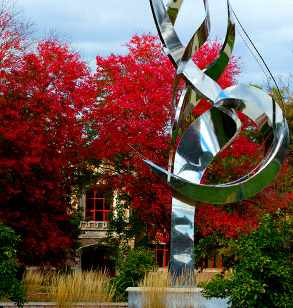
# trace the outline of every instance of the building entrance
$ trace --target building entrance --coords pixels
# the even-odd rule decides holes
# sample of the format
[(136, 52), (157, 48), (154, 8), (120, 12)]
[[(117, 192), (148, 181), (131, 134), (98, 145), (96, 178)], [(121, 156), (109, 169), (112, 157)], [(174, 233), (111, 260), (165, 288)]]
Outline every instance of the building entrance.
[(81, 252), (81, 268), (83, 271), (94, 270), (106, 270), (110, 275), (114, 275), (115, 271), (114, 264), (114, 262), (108, 258), (107, 253), (107, 247), (100, 246), (98, 247), (90, 247)]

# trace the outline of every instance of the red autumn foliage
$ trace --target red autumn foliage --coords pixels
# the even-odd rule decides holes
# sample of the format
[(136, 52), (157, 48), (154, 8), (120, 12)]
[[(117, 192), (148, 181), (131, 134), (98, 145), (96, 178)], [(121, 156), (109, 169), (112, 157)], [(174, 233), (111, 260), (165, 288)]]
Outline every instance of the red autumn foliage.
[[(175, 71), (170, 62), (160, 51), (160, 44), (155, 36), (150, 35), (134, 36), (126, 46), (129, 52), (124, 56), (111, 55), (107, 58), (97, 57), (97, 78), (99, 102), (94, 114), (93, 130), (97, 131), (94, 148), (99, 149), (95, 155), (102, 161), (107, 162), (107, 168), (101, 169), (101, 179), (120, 194), (126, 194), (131, 200), (133, 210), (138, 211), (141, 219), (150, 223), (153, 227), (152, 235), (156, 235), (161, 240), (169, 240), (171, 190), (147, 168), (133, 149), (137, 149), (141, 154), (166, 169), (169, 138), (167, 133), (173, 80)], [(273, 184), (262, 192), (248, 200), (223, 206), (197, 203), (196, 223), (203, 236), (213, 233), (221, 234), (225, 237), (235, 237), (239, 228), (246, 230), (256, 226), (259, 218), (263, 212), (274, 212), (279, 207), (285, 207), (289, 197), (276, 191)], [(242, 122), (242, 131), (235, 141), (220, 154), (208, 169), (203, 179), (203, 183), (221, 183), (235, 180), (253, 170), (263, 158), (263, 142), (252, 121), (242, 114), (238, 114)], [(221, 48), (221, 42), (216, 39), (215, 43), (210, 41), (197, 52), (193, 60), (202, 69), (214, 60)], [(223, 89), (236, 83), (236, 79), (241, 71), (240, 59), (232, 58), (218, 82)], [(211, 106), (203, 100), (194, 113), (195, 117)]]
[(246, 233), (250, 228), (257, 227), (258, 217), (254, 216), (255, 212), (251, 209), (249, 205), (246, 206), (245, 213), (241, 215), (237, 210), (233, 213), (224, 210), (220, 207), (213, 206), (212, 204), (206, 204), (203, 206), (198, 206), (196, 213), (196, 222), (200, 229), (202, 235), (205, 236), (211, 233), (215, 233), (224, 235), (224, 237), (232, 238), (236, 236), (238, 229), (241, 228)]
[(84, 130), (83, 120), (86, 115), (86, 109), (93, 105), (94, 100), (95, 88), (89, 68), (81, 61), (80, 56), (67, 46), (57, 41), (44, 40), (38, 43), (31, 44), (30, 48), (22, 48), (27, 45), (26, 38), (19, 33), (20, 24), (13, 22), (13, 17), (3, 13), (0, 17), (0, 22), (3, 27), (1, 34), (0, 75), (1, 80), (0, 89), (0, 111), (1, 115), (0, 138), (0, 186), (1, 190), (0, 207), (0, 220), (15, 230), (22, 238), (20, 253), (20, 260), (26, 264), (39, 265), (49, 264), (58, 266), (64, 264), (68, 255), (76, 249), (78, 233), (77, 228), (70, 213), (71, 209), (68, 194), (76, 183), (76, 174), (79, 170), (78, 165), (82, 162), (87, 141), (83, 134)]
[[(94, 147), (99, 148), (99, 159), (107, 163), (107, 167), (101, 173), (101, 178), (118, 193), (125, 193), (131, 197), (133, 210), (139, 211), (141, 218), (153, 225), (153, 232), (158, 234), (167, 240), (170, 221), (170, 206), (171, 190), (148, 169), (137, 155), (133, 148), (138, 150), (143, 155), (162, 167), (166, 167), (169, 142), (169, 137), (167, 133), (173, 80), (175, 71), (168, 58), (162, 54), (157, 37), (150, 35), (144, 35), (140, 37), (135, 35), (127, 45), (128, 53), (124, 56), (116, 56), (112, 54), (107, 58), (97, 57), (98, 70), (97, 75), (99, 102), (95, 111), (95, 121), (92, 129), (97, 131)], [(221, 48), (220, 41), (207, 43), (195, 56), (194, 61), (202, 68), (214, 60)], [(224, 88), (235, 84), (237, 75), (242, 71), (238, 59), (232, 58), (225, 72), (218, 82)], [(248, 156), (255, 152), (256, 147), (252, 145), (248, 148), (249, 141), (244, 136), (240, 136), (236, 142), (234, 150), (236, 158), (238, 155), (238, 145), (245, 149)], [(222, 230), (232, 222), (237, 230), (236, 218), (228, 213), (226, 217), (227, 225), (222, 225)], [(218, 212), (207, 208), (207, 212), (216, 219)], [(199, 113), (210, 107), (207, 103), (203, 101)], [(209, 221), (212, 225), (215, 219)]]
[(126, 45), (129, 51), (126, 56), (116, 56), (112, 54), (107, 58), (97, 57), (97, 64), (98, 68), (97, 79), (99, 102), (93, 114), (94, 121), (92, 129), (97, 135), (92, 144), (92, 155), (105, 163), (108, 168), (104, 168), (100, 178), (119, 195), (126, 194), (132, 198), (132, 208), (140, 213), (141, 219), (147, 219), (155, 227), (154, 232), (164, 230), (169, 223), (170, 192), (168, 187), (160, 181), (156, 177), (133, 151), (133, 147), (150, 159), (161, 165), (166, 165), (166, 154), (168, 143), (168, 136), (166, 132), (169, 115), (169, 110), (168, 106), (171, 99), (174, 72), (171, 64), (167, 58), (161, 53), (159, 44), (156, 37), (149, 35), (140, 37), (136, 36)]

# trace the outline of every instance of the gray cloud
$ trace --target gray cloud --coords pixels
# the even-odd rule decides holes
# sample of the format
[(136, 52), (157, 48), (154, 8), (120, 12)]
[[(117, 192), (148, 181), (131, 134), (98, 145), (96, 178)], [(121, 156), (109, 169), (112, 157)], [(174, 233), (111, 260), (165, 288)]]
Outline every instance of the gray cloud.
[[(148, 0), (130, 0), (126, 1), (116, 0), (41, 0), (18, 0), (19, 5), (23, 7), (27, 15), (42, 28), (57, 28), (73, 37), (73, 45), (82, 51), (87, 60), (93, 63), (96, 55), (106, 56), (112, 53), (125, 53), (125, 49), (120, 45), (126, 42), (136, 33), (144, 33), (151, 32), (156, 34), (156, 30), (154, 25)], [(243, 1), (235, 0), (230, 0), (234, 10), (247, 32), (267, 62), (273, 73), (280, 74), (285, 74), (293, 71), (292, 63), (293, 53), (293, 26), (292, 22), (293, 10), (293, 0), (247, 0)], [(176, 28), (180, 37), (184, 43), (188, 41), (194, 30), (201, 22), (203, 17), (202, 0), (186, 0), (179, 16)], [(250, 55), (241, 39), (237, 39), (236, 56), (240, 55), (245, 63), (247, 76), (241, 78), (241, 82), (248, 82), (261, 83), (263, 77), (257, 64)], [(225, 10), (225, 0), (210, 0), (212, 31), (212, 37), (223, 37), (226, 25)]]

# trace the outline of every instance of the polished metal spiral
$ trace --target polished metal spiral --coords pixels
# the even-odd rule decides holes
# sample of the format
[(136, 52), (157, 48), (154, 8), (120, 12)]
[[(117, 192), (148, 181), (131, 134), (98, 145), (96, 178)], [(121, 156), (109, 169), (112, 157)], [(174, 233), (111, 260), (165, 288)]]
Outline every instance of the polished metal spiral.
[[(227, 88), (223, 90), (216, 82), (221, 76), (231, 57), (235, 39), (235, 26), (229, 1), (227, 0), (227, 13), (228, 19), (226, 37), (218, 57), (205, 70), (200, 70), (192, 60), (192, 56), (207, 41), (210, 30), (210, 22), (208, 4), (208, 0), (203, 0), (205, 11), (205, 19), (190, 40), (186, 47), (183, 46), (174, 28), (183, 0), (171, 0), (167, 6), (160, 0), (150, 0), (150, 4), (162, 44), (163, 51), (170, 59), (177, 71), (175, 78), (172, 105), (171, 141), (168, 171), (147, 160), (143, 160), (156, 174), (173, 188), (171, 232), (171, 273), (178, 275), (185, 271), (194, 272), (194, 256), (193, 252), (194, 238), (194, 213), (196, 200), (211, 203), (228, 203), (246, 199), (259, 192), (269, 184), (277, 174), (285, 160), (289, 145), (289, 133), (286, 120), (281, 109), (270, 96), (261, 90), (252, 86), (238, 85)], [(240, 132), (241, 123), (235, 111), (240, 111), (255, 122), (263, 137), (265, 144), (265, 155), (260, 164), (251, 172), (237, 181), (219, 185), (207, 185), (199, 184), (206, 169), (215, 156), (232, 142)], [(174, 147), (175, 141), (184, 122), (202, 98), (211, 103), (211, 108), (192, 122), (183, 134), (175, 152)], [(179, 82), (185, 80), (185, 86), (178, 100)]]

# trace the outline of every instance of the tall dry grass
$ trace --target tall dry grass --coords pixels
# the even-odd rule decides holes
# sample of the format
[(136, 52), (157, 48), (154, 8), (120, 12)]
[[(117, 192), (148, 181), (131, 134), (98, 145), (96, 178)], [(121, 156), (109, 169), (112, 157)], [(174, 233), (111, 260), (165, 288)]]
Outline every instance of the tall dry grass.
[(35, 270), (33, 271), (27, 271), (24, 276), (23, 279), (25, 287), (26, 288), (28, 297), (27, 296), (27, 301), (47, 301), (50, 295), (50, 282), (54, 274), (53, 272), (48, 272)]
[(150, 273), (146, 275), (144, 279), (141, 281), (139, 285), (142, 289), (142, 307), (147, 308), (163, 308), (167, 307), (168, 297), (168, 289), (171, 285), (171, 278), (169, 272), (153, 272), (155, 273)]
[(91, 271), (85, 272), (77, 271), (71, 274), (56, 274), (48, 276), (48, 274), (40, 272), (29, 272), (25, 275), (24, 280), (28, 294), (28, 301), (44, 301), (57, 302), (59, 308), (67, 307), (71, 307), (73, 303), (80, 302), (93, 303), (112, 302), (115, 291), (115, 286), (110, 283), (110, 278), (108, 274), (102, 271), (95, 272)]
[[(195, 292), (195, 282), (193, 278), (190, 274), (186, 273), (178, 277), (172, 277), (169, 272), (156, 272), (154, 273), (149, 273), (141, 282), (139, 286), (142, 288), (142, 307), (147, 308), (164, 308), (168, 307), (177, 308), (196, 308), (200, 307), (201, 303), (201, 297), (200, 293)], [(201, 272), (200, 276), (197, 272), (196, 277), (197, 282), (204, 281), (208, 278), (203, 274)], [(174, 292), (174, 288), (178, 289)], [(171, 288), (172, 285), (173, 291)]]

